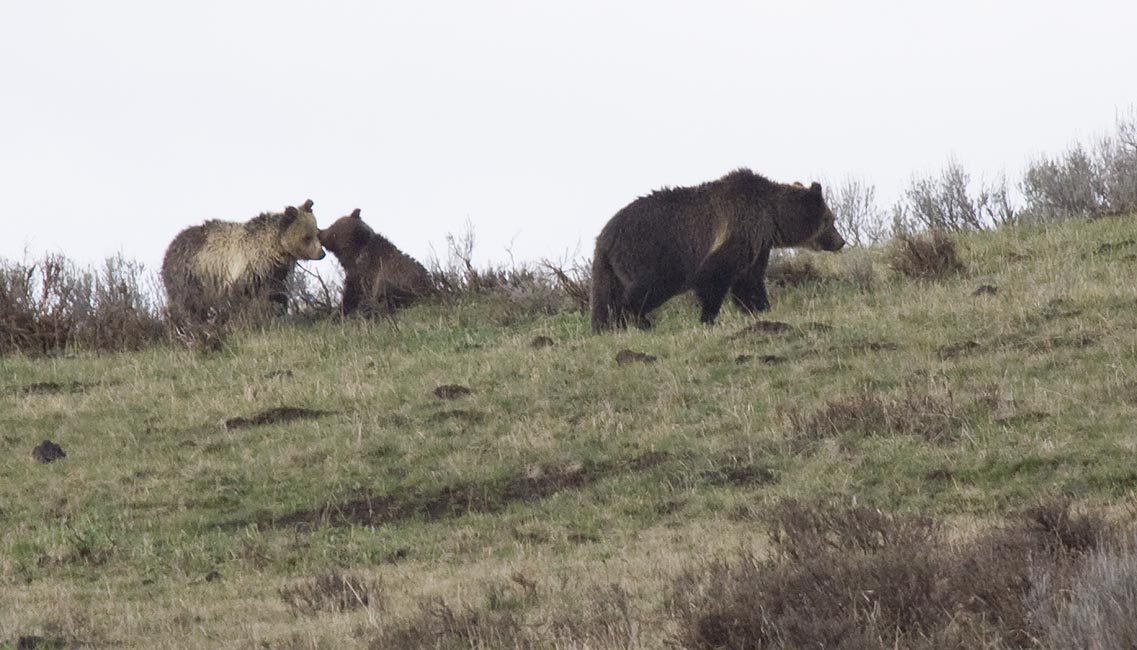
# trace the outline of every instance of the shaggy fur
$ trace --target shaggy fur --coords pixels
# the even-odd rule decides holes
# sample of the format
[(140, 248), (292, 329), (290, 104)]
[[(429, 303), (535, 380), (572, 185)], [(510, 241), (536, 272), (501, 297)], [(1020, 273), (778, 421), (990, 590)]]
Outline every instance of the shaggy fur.
[(319, 233), (320, 242), (338, 258), (345, 272), (345, 279), (341, 311), (346, 315), (356, 313), (371, 314), (376, 313), (389, 314), (412, 303), (416, 299), (432, 292), (432, 285), (427, 271), (420, 263), (402, 252), (388, 240), (376, 232), (361, 219), (360, 210), (356, 209), (348, 216), (342, 217)]
[(281, 313), (287, 306), (286, 278), (299, 259), (320, 260), (325, 254), (318, 240), (318, 228), (311, 210), (313, 202), (309, 199), (299, 208), (290, 206), (280, 213), (264, 213), (244, 223), (210, 220), (201, 225), (186, 228), (175, 237), (166, 251), (161, 273), (171, 313), (176, 319), (207, 320), (230, 316), (233, 309), (246, 307), (267, 308)]
[(645, 329), (651, 325), (646, 315), (673, 296), (692, 288), (701, 306), (701, 322), (714, 322), (729, 291), (738, 305), (751, 312), (769, 308), (764, 278), (771, 248), (800, 246), (836, 252), (846, 243), (834, 227), (834, 216), (824, 202), (821, 185), (814, 183), (809, 188), (772, 182), (744, 168), (716, 180), (696, 186), (660, 190), (634, 201), (614, 215), (597, 238), (592, 271), (591, 318), (595, 332), (625, 326), (630, 322)]

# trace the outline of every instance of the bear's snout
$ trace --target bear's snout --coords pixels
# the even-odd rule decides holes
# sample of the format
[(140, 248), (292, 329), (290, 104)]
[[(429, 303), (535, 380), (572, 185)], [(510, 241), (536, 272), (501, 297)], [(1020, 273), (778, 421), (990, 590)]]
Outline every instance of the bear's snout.
[(811, 249), (829, 252), (839, 252), (847, 243), (836, 229), (834, 225), (831, 224), (818, 233), (806, 246)]

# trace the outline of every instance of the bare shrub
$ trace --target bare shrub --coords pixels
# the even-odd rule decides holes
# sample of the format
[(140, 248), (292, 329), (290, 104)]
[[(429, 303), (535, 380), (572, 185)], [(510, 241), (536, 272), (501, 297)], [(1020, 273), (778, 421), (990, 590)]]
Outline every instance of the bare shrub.
[(491, 597), (492, 605), (479, 609), (471, 607), (455, 607), (442, 598), (434, 598), (420, 604), (419, 614), (397, 624), (384, 627), (368, 646), (373, 650), (425, 650), (469, 648), (525, 648), (532, 647), (520, 618), (516, 613)]
[(860, 179), (849, 177), (836, 185), (827, 184), (826, 203), (837, 218), (838, 231), (842, 233), (847, 242), (855, 246), (872, 246), (885, 241), (889, 235), (890, 226), (887, 216), (876, 204), (876, 187)]
[(956, 161), (949, 161), (938, 177), (913, 177), (902, 201), (894, 210), (894, 219), (901, 233), (926, 230), (955, 232), (995, 228), (1015, 221), (1015, 211), (1010, 203), (1005, 177), (992, 182), (981, 181), (975, 195), (971, 193), (971, 177)]
[(35, 354), (53, 353), (72, 347), (106, 351), (135, 350), (165, 339), (167, 330), (156, 300), (153, 279), (147, 280), (142, 266), (118, 256), (109, 258), (101, 269), (80, 268), (60, 254), (49, 254), (34, 262), (0, 262), (0, 355), (18, 351)]
[[(565, 273), (562, 267), (532, 266), (517, 263), (479, 268), (472, 262), (475, 239), (472, 227), (468, 223), (466, 230), (459, 235), (447, 235), (447, 253), (445, 261), (432, 254), (427, 264), (435, 290), (443, 302), (452, 305), (469, 302), (476, 297), (479, 304), (487, 306), (492, 319), (500, 325), (510, 325), (522, 319), (580, 309), (587, 305), (587, 276), (575, 269)], [(561, 271), (563, 279), (556, 272)]]
[(587, 312), (590, 304), (591, 276), (591, 260), (586, 260), (574, 264), (566, 270), (564, 265), (545, 260), (542, 264), (556, 279), (560, 289), (571, 301), (577, 311), (582, 312)]
[(341, 276), (326, 281), (318, 272), (311, 271), (298, 264), (286, 280), (286, 290), (289, 297), (288, 311), (292, 315), (304, 320), (318, 320), (339, 316), (343, 289)]
[(1093, 650), (1106, 650), (1137, 647), (1137, 537), (1132, 535), (1091, 553), (1066, 583), (1051, 567), (1034, 572), (1031, 598), (1033, 618), (1040, 631), (1041, 647), (1056, 650), (1070, 648)]
[(302, 580), (279, 590), (280, 597), (293, 613), (300, 615), (314, 616), (325, 612), (345, 612), (363, 608), (383, 609), (385, 601), (382, 585), (377, 581), (367, 579), (347, 573), (330, 572)]
[(768, 518), (772, 555), (764, 560), (745, 550), (730, 558), (700, 562), (677, 577), (667, 608), (679, 624), (678, 645), (690, 649), (839, 648), (931, 648), (1028, 647), (1035, 643), (1028, 597), (1034, 588), (1033, 578), (1041, 569), (1056, 574), (1056, 568), (1086, 557), (1077, 535), (1054, 534), (1060, 530), (1088, 531), (1101, 525), (1100, 519), (1071, 514), (1063, 502), (1038, 507), (1046, 516), (1028, 512), (971, 541), (949, 544), (938, 525), (927, 517), (890, 515), (864, 506), (845, 507), (788, 501), (774, 508)]
[(1022, 190), (1026, 200), (1025, 217), (1032, 221), (1057, 221), (1071, 218), (1109, 214), (1123, 214), (1137, 210), (1137, 112), (1131, 111), (1129, 115), (1117, 117), (1115, 134), (1102, 137), (1089, 149), (1077, 143), (1064, 153), (1054, 157), (1042, 157), (1030, 163), (1022, 181)]
[(959, 274), (965, 271), (966, 267), (959, 258), (954, 241), (944, 230), (934, 230), (926, 234), (910, 234), (900, 233), (894, 239), (888, 251), (889, 267), (909, 278), (921, 280), (935, 280)]
[(617, 584), (612, 584), (594, 587), (587, 594), (580, 605), (555, 616), (551, 626), (556, 639), (569, 643), (569, 647), (604, 648), (642, 648), (639, 616), (626, 589)]

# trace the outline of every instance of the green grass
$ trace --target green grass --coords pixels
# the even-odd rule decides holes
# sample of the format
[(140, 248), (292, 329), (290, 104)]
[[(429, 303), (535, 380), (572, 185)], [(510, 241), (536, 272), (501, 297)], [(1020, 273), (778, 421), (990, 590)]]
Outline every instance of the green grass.
[[(419, 305), (397, 321), (281, 325), (231, 338), (222, 352), (205, 355), (168, 347), (127, 354), (1, 359), (0, 372), (0, 644), (33, 634), (69, 647), (379, 647), (390, 630), (413, 624), (432, 596), (452, 607), (513, 616), (540, 630), (549, 647), (657, 647), (674, 636), (665, 595), (679, 571), (720, 551), (764, 545), (761, 513), (787, 497), (862, 503), (901, 513), (925, 513), (956, 522), (962, 534), (1050, 496), (1069, 495), (1076, 504), (1119, 512), (1132, 503), (1137, 405), (1137, 249), (1133, 219), (1114, 218), (964, 236), (957, 240), (967, 272), (935, 283), (909, 281), (888, 271), (886, 249), (816, 257), (828, 281), (791, 288), (770, 287), (775, 308), (764, 317), (800, 327), (784, 333), (740, 333), (751, 320), (728, 308), (714, 328), (702, 327), (686, 298), (666, 304), (653, 331), (592, 336), (583, 314), (501, 320), (493, 304)], [(337, 570), (362, 577), (373, 593), (368, 606), (306, 613), (289, 607), (280, 591)], [(223, 421), (281, 405), (329, 411), (323, 417), (226, 430)], [(624, 604), (632, 632), (610, 621), (572, 631), (566, 620), (612, 615), (593, 606), (602, 592)], [(30, 450), (44, 438), (60, 443), (69, 456), (48, 466), (32, 462)], [(656, 363), (618, 366), (613, 358), (624, 347), (655, 355)], [(471, 395), (447, 402), (432, 395), (442, 383), (468, 386)], [(853, 267), (873, 269), (871, 292), (843, 279)], [(538, 334), (556, 340), (548, 349), (529, 347)], [(981, 283), (998, 286), (997, 295), (972, 296)], [(29, 392), (27, 386), (58, 383), (62, 390)]]

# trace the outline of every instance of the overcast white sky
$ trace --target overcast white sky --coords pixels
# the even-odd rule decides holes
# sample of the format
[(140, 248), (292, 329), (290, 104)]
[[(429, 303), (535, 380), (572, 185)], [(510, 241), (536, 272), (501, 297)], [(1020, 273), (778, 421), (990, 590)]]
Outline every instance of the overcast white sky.
[(0, 257), (11, 259), (54, 250), (88, 263), (120, 251), (155, 268), (176, 232), (210, 217), (240, 221), (312, 198), (321, 225), (360, 207), (367, 222), (419, 259), (472, 221), (480, 260), (504, 260), (509, 246), (519, 261), (591, 252), (595, 235), (615, 210), (656, 187), (699, 183), (744, 165), (779, 181), (859, 177), (877, 185), (880, 203), (892, 203), (913, 173), (935, 173), (952, 155), (974, 175), (1018, 172), (1028, 159), (1110, 131), (1117, 114), (1137, 104), (1137, 3), (1114, 1), (757, 2), (641, 0), (558, 2), (471, 2), (4, 2), (0, 10), (0, 181), (5, 205)]

